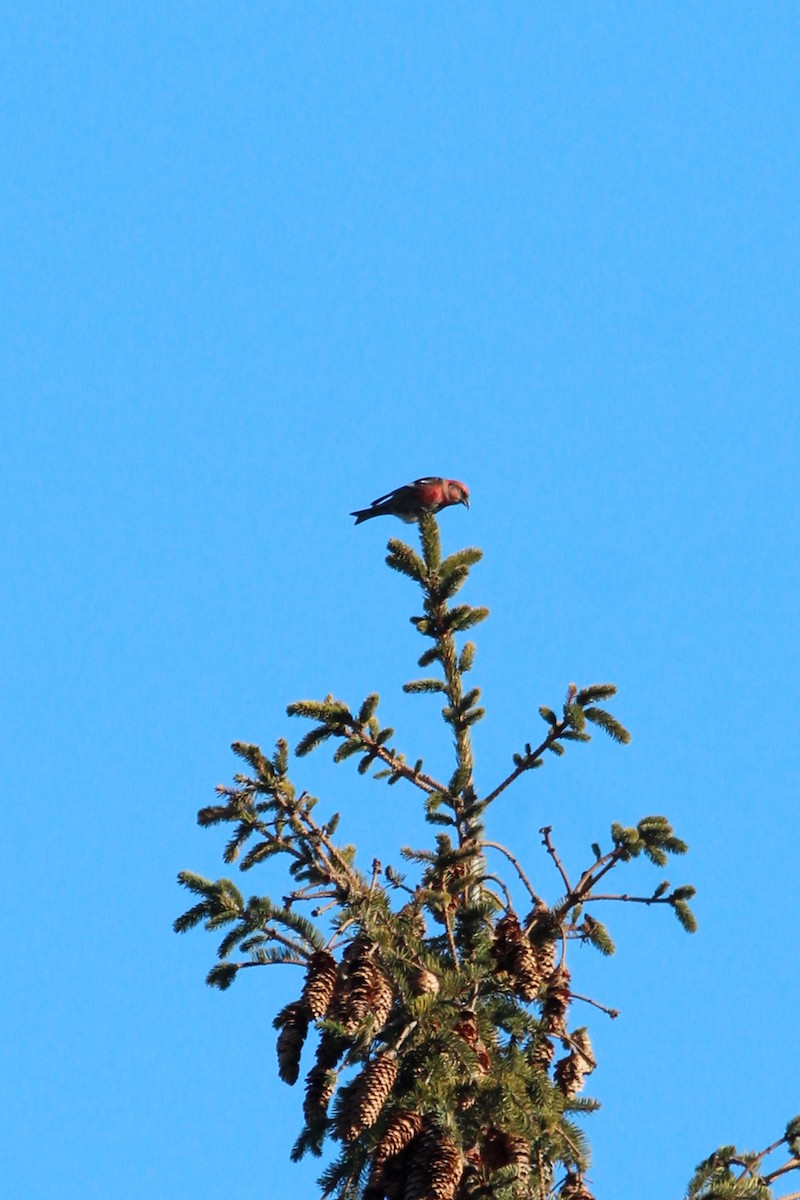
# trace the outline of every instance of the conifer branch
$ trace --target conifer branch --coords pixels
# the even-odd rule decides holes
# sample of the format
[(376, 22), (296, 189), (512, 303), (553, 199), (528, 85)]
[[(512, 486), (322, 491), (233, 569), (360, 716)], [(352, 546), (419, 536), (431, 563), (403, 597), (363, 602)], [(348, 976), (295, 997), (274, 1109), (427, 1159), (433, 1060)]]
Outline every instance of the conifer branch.
[[(732, 1198), (759, 1195), (772, 1196), (772, 1191), (767, 1191), (777, 1179), (800, 1169), (800, 1117), (795, 1117), (787, 1124), (784, 1135), (758, 1153), (740, 1151), (732, 1146), (721, 1147), (699, 1164), (687, 1190), (687, 1196), (692, 1200), (710, 1200), (714, 1196), (723, 1194)], [(792, 1155), (787, 1161), (768, 1172), (763, 1169), (763, 1160), (785, 1144)], [(784, 1195), (780, 1200), (800, 1200), (800, 1191)], [(737, 1168), (739, 1173), (735, 1175), (731, 1168)]]
[(548, 734), (535, 750), (527, 743), (524, 754), (514, 754), (514, 769), (489, 795), (484, 802), (484, 808), (490, 804), (525, 771), (542, 766), (543, 754), (548, 750), (559, 755), (564, 753), (563, 741), (591, 741), (591, 735), (586, 732), (587, 721), (597, 725), (616, 741), (626, 745), (630, 740), (630, 733), (609, 713), (590, 704), (593, 699), (612, 697), (617, 691), (614, 684), (597, 684), (578, 690), (577, 685), (570, 683), (560, 720), (551, 709), (543, 706), (539, 709), (540, 714), (550, 727)]
[(283, 897), (283, 903), (286, 908), (291, 907), (294, 903), (303, 901), (314, 902), (319, 900), (328, 898), (339, 899), (341, 893), (337, 890), (317, 890), (320, 885), (315, 885), (305, 889), (299, 889), (290, 893)]
[(541, 765), (544, 752), (552, 747), (569, 727), (569, 722), (564, 720), (553, 726), (544, 740), (532, 751), (529, 747), (523, 757), (519, 757), (513, 770), (483, 801), (485, 808), (491, 804), (512, 784), (526, 771)]
[(459, 656), (454, 635), (472, 627), (488, 616), (488, 610), (463, 604), (450, 607), (448, 602), (466, 580), (470, 567), (481, 559), (481, 551), (473, 549), (459, 551), (442, 561), (439, 531), (434, 512), (424, 512), (418, 517), (422, 559), (409, 547), (393, 538), (388, 545), (387, 565), (415, 579), (422, 589), (424, 600), (424, 616), (412, 618), (412, 622), (422, 635), (431, 639), (435, 644), (420, 658), (421, 667), (437, 661), (442, 669), (444, 680), (418, 680), (406, 685), (405, 690), (414, 692), (443, 691), (447, 702), (442, 711), (445, 720), (453, 728), (456, 757), (456, 768), (450, 787), (434, 787), (453, 811), (460, 846), (475, 839), (477, 811), (470, 810), (469, 799), (472, 794), (474, 760), (471, 737), (471, 726), (483, 717), (484, 710), (476, 705), (481, 692), (477, 687), (464, 694), (462, 674), (471, 668), (474, 648), (469, 642)]
[(404, 758), (381, 744), (362, 727), (354, 726), (349, 729), (349, 736), (357, 739), (369, 753), (386, 765), (391, 775), (401, 777), (412, 783), (427, 794), (439, 793), (447, 795), (447, 787), (428, 774), (407, 763)]
[(315, 947), (306, 948), (279, 932), (272, 926), (266, 926), (263, 931), (266, 936), (272, 941), (276, 941), (285, 946), (294, 953), (300, 955), (302, 960), (306, 961), (314, 951)]
[(273, 965), (288, 965), (307, 966), (308, 959), (305, 955), (301, 957), (287, 957), (279, 959), (269, 959), (247, 960), (236, 962), (231, 962), (230, 965), (235, 966), (237, 970)]
[[(364, 890), (364, 882), (346, 860), (326, 832), (312, 818), (309, 810), (305, 808), (300, 814), (300, 818), (307, 831), (306, 843), (317, 856), (321, 864), (328, 870), (331, 882), (345, 884), (347, 890), (357, 893)], [(325, 847), (325, 854), (319, 847)]]
[(342, 742), (334, 757), (336, 762), (363, 752), (359, 770), (362, 774), (377, 761), (385, 765), (386, 771), (377, 773), (376, 778), (387, 775), (392, 783), (403, 777), (428, 794), (439, 793), (449, 795), (446, 786), (421, 770), (421, 761), (414, 766), (409, 765), (402, 754), (385, 744), (394, 732), (391, 728), (381, 729), (374, 714), (378, 699), (377, 694), (372, 694), (364, 703), (358, 716), (354, 717), (345, 704), (330, 697), (323, 701), (297, 701), (286, 707), (289, 715), (321, 720), (322, 724), (313, 729), (297, 744), (296, 753), (302, 756), (331, 737), (338, 738)]

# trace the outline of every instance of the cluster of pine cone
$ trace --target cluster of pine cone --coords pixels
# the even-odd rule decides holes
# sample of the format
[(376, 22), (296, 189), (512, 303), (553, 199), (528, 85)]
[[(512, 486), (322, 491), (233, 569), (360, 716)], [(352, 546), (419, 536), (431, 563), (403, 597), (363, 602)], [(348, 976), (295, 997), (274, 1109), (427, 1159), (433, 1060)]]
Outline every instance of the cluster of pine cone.
[(536, 923), (530, 937), (524, 933), (515, 914), (510, 911), (496, 924), (492, 952), (499, 970), (508, 975), (515, 993), (526, 1002), (540, 999), (542, 1007), (541, 1033), (534, 1052), (539, 1065), (546, 1070), (551, 1066), (554, 1055), (553, 1038), (560, 1039), (568, 1051), (567, 1056), (555, 1063), (554, 1082), (569, 1100), (582, 1090), (585, 1076), (595, 1069), (596, 1063), (587, 1031), (584, 1027), (569, 1035), (566, 1021), (570, 997), (570, 973), (564, 962), (555, 967), (555, 940), (545, 935), (536, 940)]
[[(363, 1029), (367, 1029), (371, 1038), (377, 1035), (387, 1022), (392, 1006), (394, 990), (376, 962), (374, 944), (365, 938), (356, 938), (348, 948), (339, 964), (328, 950), (317, 951), (309, 960), (304, 987), (300, 999), (286, 1006), (274, 1021), (279, 1033), (277, 1048), (280, 1078), (293, 1085), (298, 1078), (301, 1054), (310, 1023), (327, 1018), (342, 1027), (344, 1036), (323, 1031), (317, 1050), (316, 1060), (307, 1077), (304, 1113), (309, 1124), (324, 1116), (336, 1085), (336, 1067), (352, 1038)], [(374, 1059), (367, 1069), (371, 1074), (358, 1107), (359, 1114), (341, 1135), (346, 1141), (356, 1137), (361, 1130), (370, 1126), (379, 1113), (382, 1102), (370, 1120), (374, 1102), (371, 1098), (376, 1087), (380, 1090), (396, 1066), (389, 1054)], [(393, 1074), (383, 1095), (385, 1100), (394, 1081)]]
[[(433, 1116), (402, 1107), (387, 1108), (398, 1077), (398, 1058), (394, 1049), (383, 1049), (370, 1058), (357, 1077), (341, 1090), (329, 1129), (338, 1140), (348, 1144), (377, 1125), (383, 1113), (385, 1123), (371, 1157), (370, 1174), (362, 1200), (460, 1200), (477, 1190), (484, 1192), (493, 1172), (514, 1167), (517, 1191), (525, 1196), (531, 1169), (529, 1141), (493, 1126), (483, 1130), (479, 1144), (465, 1151)], [(394, 1000), (394, 988), (380, 966), (376, 944), (363, 934), (354, 939), (338, 962), (328, 950), (319, 950), (310, 957), (301, 998), (285, 1007), (274, 1022), (279, 1031), (277, 1050), (280, 1077), (290, 1085), (298, 1080), (302, 1048), (312, 1021), (334, 1022), (338, 1030), (322, 1029), (314, 1063), (306, 1078), (304, 1113), (309, 1128), (325, 1128), (341, 1060), (356, 1039), (370, 1045), (388, 1022)], [(565, 964), (555, 965), (555, 940), (551, 937), (535, 941), (523, 932), (516, 914), (509, 912), (495, 926), (492, 954), (499, 970), (509, 977), (511, 989), (523, 1000), (541, 1003), (541, 1033), (532, 1052), (544, 1071), (550, 1069), (554, 1055), (553, 1039), (561, 1039), (569, 1053), (556, 1063), (553, 1075), (556, 1085), (568, 1099), (577, 1094), (595, 1063), (586, 1029), (568, 1033), (566, 1019), (570, 997), (570, 976)], [(452, 1031), (475, 1052), (475, 1074), (486, 1076), (491, 1070), (490, 1052), (480, 1035), (475, 1012), (465, 1007), (456, 1016)], [(410, 981), (415, 994), (435, 993), (440, 988), (437, 975), (421, 966)], [(562, 1189), (564, 1200), (592, 1200), (580, 1176), (569, 1174)], [(470, 1101), (465, 1092), (463, 1107)]]
[(362, 1200), (450, 1200), (454, 1200), (464, 1169), (464, 1161), (459, 1149), (451, 1137), (439, 1128), (432, 1119), (411, 1110), (400, 1110), (391, 1117), (373, 1157), (369, 1179)]

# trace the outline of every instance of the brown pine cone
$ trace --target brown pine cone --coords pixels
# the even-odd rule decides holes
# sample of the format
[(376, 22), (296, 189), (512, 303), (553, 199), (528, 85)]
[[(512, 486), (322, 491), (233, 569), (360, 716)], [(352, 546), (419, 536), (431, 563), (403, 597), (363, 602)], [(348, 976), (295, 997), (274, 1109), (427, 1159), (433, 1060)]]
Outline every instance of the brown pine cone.
[(387, 1160), (401, 1153), (423, 1129), (423, 1119), (419, 1113), (409, 1109), (401, 1109), (392, 1114), (387, 1123), (373, 1156), (373, 1169), (381, 1169)]
[(534, 1067), (539, 1067), (544, 1071), (548, 1071), (554, 1056), (554, 1046), (552, 1041), (540, 1031), (535, 1037), (528, 1052), (528, 1056), (529, 1060)]
[(408, 1177), (410, 1159), (414, 1152), (413, 1142), (407, 1149), (387, 1161), (381, 1173), (380, 1185), (382, 1189), (381, 1195), (387, 1200), (403, 1200)]
[(563, 961), (553, 972), (548, 980), (545, 997), (542, 1008), (542, 1018), (544, 1027), (548, 1033), (556, 1037), (563, 1038), (567, 1037), (566, 1016), (569, 1004), (570, 990), (570, 973)]
[(403, 1200), (453, 1200), (465, 1167), (465, 1161), (460, 1151), (450, 1136), (442, 1131), (430, 1118), (426, 1118), (426, 1128), (411, 1150), (411, 1161), (406, 1180)]
[(522, 935), (518, 917), (512, 912), (508, 912), (495, 926), (491, 953), (497, 963), (499, 970), (510, 971), (512, 967), (517, 946)]
[(511, 1139), (511, 1161), (516, 1167), (518, 1181), (523, 1184), (527, 1183), (531, 1172), (531, 1151), (529, 1142), (524, 1137), (513, 1135)]
[(391, 1091), (397, 1076), (397, 1061), (394, 1055), (388, 1052), (380, 1054), (368, 1064), (357, 1079), (348, 1104), (339, 1117), (337, 1134), (343, 1141), (353, 1141), (365, 1129), (372, 1127), (376, 1122)]
[(315, 1064), (308, 1073), (306, 1080), (306, 1089), (303, 1110), (306, 1121), (310, 1124), (324, 1116), (335, 1091), (337, 1076), (335, 1071), (323, 1065)]
[(487, 1133), (483, 1143), (483, 1163), (489, 1171), (496, 1171), (512, 1164), (516, 1164), (518, 1179), (525, 1181), (530, 1173), (530, 1145), (526, 1139), (493, 1127)]
[(477, 1057), (478, 1073), (483, 1076), (489, 1073), (491, 1066), (491, 1061), (485, 1044), (480, 1035), (476, 1015), (472, 1010), (464, 1009), (460, 1014), (453, 1028), (454, 1032), (466, 1042), (474, 1051)]
[(328, 1016), (343, 1026), (350, 1037), (357, 1032), (368, 1012), (376, 983), (377, 970), (372, 953), (372, 944), (366, 938), (358, 937), (348, 947), (340, 964), (333, 997), (328, 1010)]
[(376, 968), (374, 983), (374, 988), (369, 1008), (372, 1015), (372, 1034), (375, 1035), (383, 1029), (390, 1015), (393, 1003), (394, 995), (392, 985), (382, 971)]
[(498, 965), (498, 969), (511, 976), (514, 990), (523, 1000), (530, 1002), (536, 998), (543, 980), (543, 974), (535, 952), (532, 948), (529, 939), (523, 934), (517, 915), (510, 911), (496, 924), (493, 944), (491, 952)]
[(561, 1200), (595, 1200), (584, 1183), (582, 1175), (577, 1172), (569, 1171), (559, 1193)]
[(557, 1062), (554, 1071), (554, 1079), (557, 1086), (567, 1098), (571, 1099), (583, 1089), (585, 1076), (593, 1072), (597, 1064), (587, 1029), (583, 1027), (572, 1034), (570, 1038), (570, 1051), (568, 1055)]
[(557, 944), (554, 938), (546, 938), (541, 941), (531, 941), (531, 946), (536, 962), (538, 971), (542, 979), (548, 978), (553, 974)]
[(441, 985), (439, 978), (435, 973), (423, 967), (421, 967), (410, 977), (410, 985), (413, 995), (417, 996), (428, 995), (434, 995), (439, 992)]
[(442, 1133), (430, 1155), (430, 1194), (433, 1200), (453, 1200), (464, 1170), (465, 1163), (460, 1150), (448, 1135)]
[(301, 997), (313, 1019), (320, 1020), (326, 1016), (334, 993), (338, 969), (336, 961), (332, 954), (326, 950), (321, 950), (314, 953), (309, 959), (304, 987)]
[(292, 1086), (298, 1078), (302, 1048), (308, 1031), (308, 1019), (304, 1006), (299, 1000), (286, 1006), (277, 1016), (274, 1023), (280, 1030), (277, 1042), (277, 1052), (280, 1078)]
[(515, 985), (514, 990), (525, 1002), (530, 1002), (536, 999), (544, 978), (535, 954), (527, 941), (519, 947), (514, 968), (511, 973)]

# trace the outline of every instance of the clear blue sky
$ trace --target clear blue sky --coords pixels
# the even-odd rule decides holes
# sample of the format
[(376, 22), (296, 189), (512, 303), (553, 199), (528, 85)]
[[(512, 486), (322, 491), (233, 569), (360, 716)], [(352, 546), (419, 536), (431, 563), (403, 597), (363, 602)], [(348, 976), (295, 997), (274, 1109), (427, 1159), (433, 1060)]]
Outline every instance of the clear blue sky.
[[(420, 473), (456, 475), (472, 487), (473, 507), (443, 514), (446, 545), (484, 547), (466, 599), (491, 606), (475, 669), (490, 714), (475, 734), (481, 787), (496, 782), (570, 681), (616, 680), (631, 747), (596, 741), (523, 781), (496, 805), (494, 835), (513, 842), (548, 895), (558, 894), (536, 832), (548, 822), (573, 868), (612, 822), (663, 811), (692, 848), (669, 878), (698, 885), (699, 934), (689, 939), (668, 912), (626, 907), (606, 914), (620, 951), (610, 963), (585, 950), (573, 962), (580, 988), (623, 1011), (617, 1023), (584, 1009), (602, 1062), (590, 1088), (605, 1106), (589, 1123), (599, 1200), (678, 1198), (697, 1160), (723, 1141), (765, 1145), (799, 1107), (798, 740), (793, 717), (798, 669), (800, 11), (795, 3), (91, 4), (2, 4), (2, 569), (4, 958), (0, 1171), (4, 1195), (24, 1200), (314, 1197), (317, 1164), (288, 1164), (303, 1097), (277, 1081), (271, 1016), (300, 986), (293, 971), (251, 972), (224, 995), (203, 986), (215, 947), (208, 935), (173, 936), (180, 867), (220, 875), (222, 835), (196, 829), (195, 812), (235, 770), (229, 742), (301, 735), (283, 712), (287, 701), (332, 691), (355, 703), (375, 688), (408, 756), (446, 763), (447, 735), (431, 699), (401, 695), (418, 653), (412, 585), (383, 567), (385, 539), (404, 530), (389, 520), (354, 529), (348, 511)], [(387, 862), (398, 844), (423, 838), (416, 795), (361, 779), (320, 753), (298, 765), (297, 780), (343, 814), (342, 831)]]

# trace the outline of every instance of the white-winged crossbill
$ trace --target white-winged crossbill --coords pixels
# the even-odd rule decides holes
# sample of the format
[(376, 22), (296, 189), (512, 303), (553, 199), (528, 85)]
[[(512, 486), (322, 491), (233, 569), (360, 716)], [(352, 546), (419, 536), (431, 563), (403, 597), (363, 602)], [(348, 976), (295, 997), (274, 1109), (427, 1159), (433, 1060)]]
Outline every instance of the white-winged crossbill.
[(446, 507), (457, 504), (463, 504), (469, 508), (469, 490), (466, 485), (458, 481), (439, 477), (423, 477), (378, 498), (367, 508), (350, 513), (356, 518), (355, 525), (380, 515), (394, 515), (408, 523), (415, 521), (423, 511), (437, 512)]

